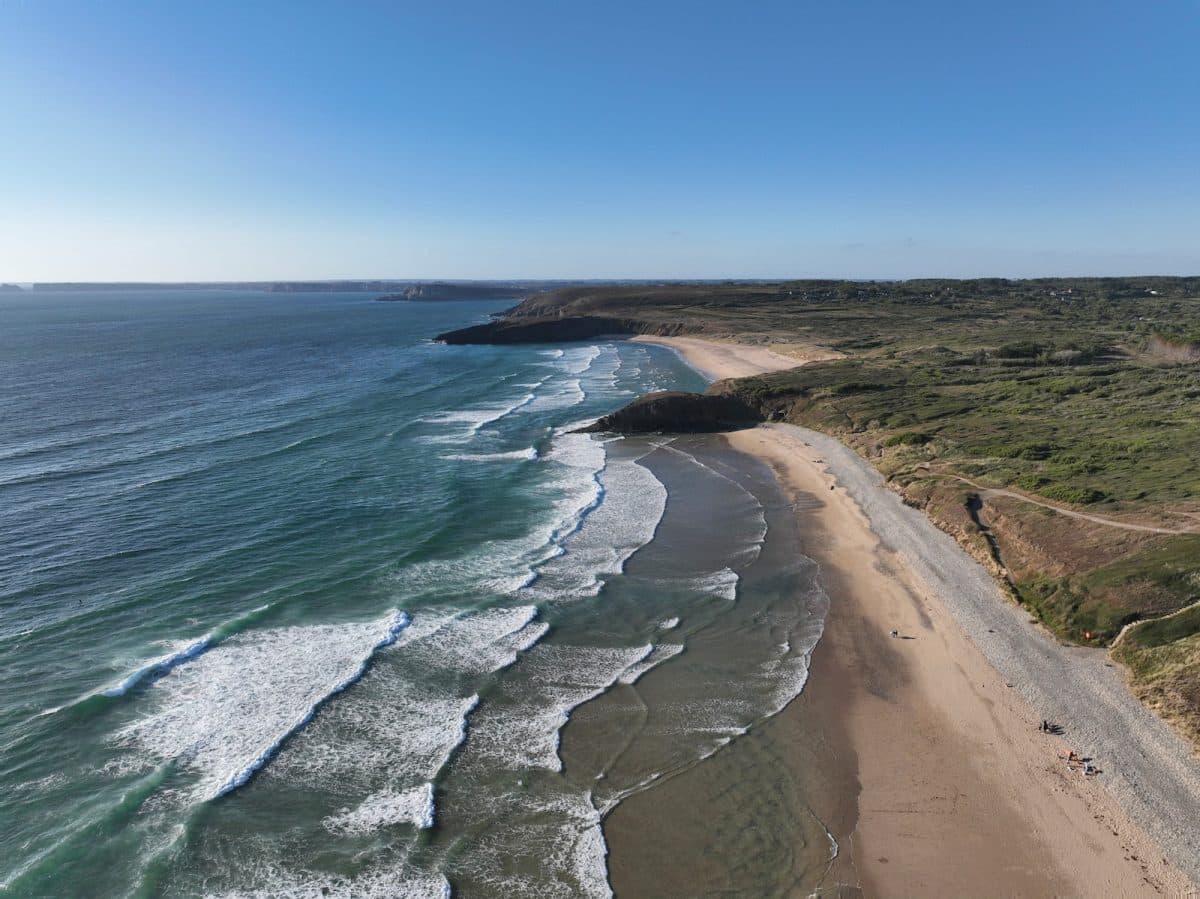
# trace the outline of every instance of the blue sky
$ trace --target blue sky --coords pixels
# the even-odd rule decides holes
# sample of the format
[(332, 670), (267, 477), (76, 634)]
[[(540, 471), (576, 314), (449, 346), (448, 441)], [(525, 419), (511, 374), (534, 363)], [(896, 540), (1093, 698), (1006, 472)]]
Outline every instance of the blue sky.
[(735, 3), (614, 2), (290, 3), (0, 0), (0, 280), (150, 280), (360, 277), (623, 277), (1024, 275), (1200, 272), (1200, 1), (980, 3), (944, 0)]

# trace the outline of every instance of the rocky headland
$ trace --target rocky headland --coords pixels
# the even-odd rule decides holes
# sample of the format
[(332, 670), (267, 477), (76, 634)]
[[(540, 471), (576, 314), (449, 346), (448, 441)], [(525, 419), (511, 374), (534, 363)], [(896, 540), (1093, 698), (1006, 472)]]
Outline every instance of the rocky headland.
[(660, 433), (694, 433), (731, 431), (754, 426), (764, 420), (758, 411), (738, 398), (724, 393), (717, 389), (702, 394), (679, 391), (663, 391), (644, 395), (582, 430), (588, 432), (631, 434)]

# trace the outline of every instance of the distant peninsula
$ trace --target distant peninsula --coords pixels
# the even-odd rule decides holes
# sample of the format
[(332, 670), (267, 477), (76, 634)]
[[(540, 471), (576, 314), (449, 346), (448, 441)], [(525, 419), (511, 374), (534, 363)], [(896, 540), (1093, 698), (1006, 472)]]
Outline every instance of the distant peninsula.
[(458, 282), (431, 282), (412, 285), (400, 291), (377, 297), (377, 301), (390, 302), (429, 302), (434, 301), (523, 299), (538, 288), (525, 284), (505, 284)]
[[(590, 285), (627, 286), (638, 282), (605, 282), (549, 280), (495, 280), (427, 281), (408, 279), (340, 279), (336, 280), (169, 282), (35, 282), (28, 289), (39, 292), (89, 292), (177, 290), (237, 290), (287, 294), (296, 293), (375, 293), (380, 301), (514, 300), (518, 300), (572, 286)], [(19, 285), (2, 284), (0, 291), (13, 291), (25, 289)]]

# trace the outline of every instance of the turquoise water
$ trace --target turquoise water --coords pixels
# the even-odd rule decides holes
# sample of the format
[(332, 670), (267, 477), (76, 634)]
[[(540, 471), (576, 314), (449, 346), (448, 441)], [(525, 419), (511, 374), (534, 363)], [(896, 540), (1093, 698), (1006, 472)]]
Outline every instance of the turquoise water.
[[(766, 537), (763, 503), (710, 439), (605, 441), (569, 431), (649, 389), (702, 387), (703, 381), (665, 349), (619, 341), (554, 347), (444, 347), (429, 336), (484, 319), (503, 303), (382, 304), (355, 295), (192, 292), (5, 295), (0, 310), (0, 890), (12, 896), (227, 895), (608, 895), (602, 816), (626, 795), (708, 755), (798, 693), (821, 622), (820, 600), (782, 605), (778, 597), (811, 591), (812, 572), (801, 566), (748, 577)], [(615, 711), (591, 725), (590, 752), (562, 753), (560, 742), (573, 711), (603, 695)], [(668, 678), (670, 699), (631, 723), (626, 714), (644, 676)], [(706, 660), (702, 646), (728, 633), (738, 661)]]

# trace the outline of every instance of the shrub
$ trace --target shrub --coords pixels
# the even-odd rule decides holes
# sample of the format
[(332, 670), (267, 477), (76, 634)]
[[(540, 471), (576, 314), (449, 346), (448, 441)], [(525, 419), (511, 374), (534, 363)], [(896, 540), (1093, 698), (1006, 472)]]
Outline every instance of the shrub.
[(884, 445), (890, 447), (899, 446), (922, 445), (929, 441), (930, 436), (921, 432), (905, 432), (892, 435), (884, 440)]
[(884, 385), (862, 381), (848, 381), (833, 386), (829, 389), (831, 394), (841, 396), (884, 389)]
[(1049, 481), (1043, 476), (1031, 474), (1027, 474), (1019, 477), (1014, 481), (1015, 485), (1025, 490), (1032, 492), (1036, 492)]
[(1041, 488), (1037, 491), (1044, 497), (1053, 500), (1084, 505), (1096, 503), (1101, 501), (1107, 496), (1103, 492), (1089, 487), (1082, 487), (1063, 484), (1054, 484)]
[(1043, 352), (1043, 346), (1032, 341), (1021, 341), (1002, 345), (995, 352), (996, 357), (1003, 359), (1035, 359)]
[(1054, 447), (1047, 443), (1027, 443), (1025, 444), (1004, 444), (994, 445), (982, 448), (981, 454), (997, 458), (1015, 458), (1033, 461), (1038, 461), (1050, 458), (1054, 451)]

